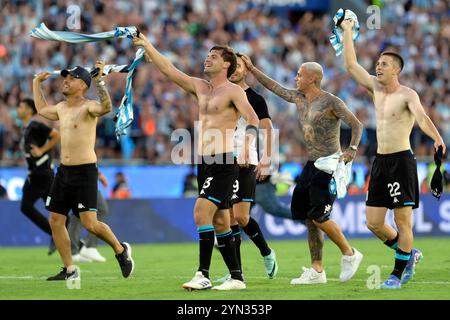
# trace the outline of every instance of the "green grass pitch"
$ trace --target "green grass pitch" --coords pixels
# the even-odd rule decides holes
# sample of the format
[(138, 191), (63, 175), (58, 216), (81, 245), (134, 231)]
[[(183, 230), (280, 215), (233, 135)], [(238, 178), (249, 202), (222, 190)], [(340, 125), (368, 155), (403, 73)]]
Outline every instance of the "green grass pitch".
[[(350, 243), (365, 255), (360, 268), (352, 280), (343, 284), (338, 281), (340, 269), (340, 253), (337, 248), (330, 240), (325, 240), (324, 261), (328, 284), (304, 286), (290, 286), (290, 279), (300, 276), (301, 266), (309, 266), (309, 253), (306, 241), (270, 241), (270, 246), (276, 250), (280, 271), (275, 279), (268, 279), (265, 275), (262, 260), (256, 247), (248, 240), (243, 242), (241, 250), (247, 289), (242, 291), (218, 292), (209, 290), (189, 292), (182, 289), (181, 285), (192, 278), (198, 263), (197, 243), (133, 245), (133, 257), (136, 263), (134, 274), (128, 279), (122, 278), (119, 267), (110, 248), (106, 246), (100, 246), (99, 250), (107, 259), (107, 263), (95, 263), (81, 264), (81, 288), (77, 290), (69, 290), (64, 282), (47, 282), (45, 277), (58, 273), (61, 265), (58, 254), (48, 257), (44, 247), (24, 248), (0, 248), (2, 260), (0, 267), (0, 299), (93, 299), (200, 300), (225, 300), (230, 299), (263, 300), (350, 299), (428, 299), (433, 300), (450, 299), (450, 238), (416, 238), (415, 246), (423, 251), (424, 259), (417, 265), (415, 278), (400, 290), (392, 291), (368, 289), (366, 280), (372, 275), (366, 272), (369, 266), (374, 265), (380, 268), (382, 282), (392, 270), (394, 258), (394, 252), (375, 239), (361, 240), (351, 240)], [(214, 250), (211, 268), (211, 280), (219, 278), (227, 272), (219, 252)]]

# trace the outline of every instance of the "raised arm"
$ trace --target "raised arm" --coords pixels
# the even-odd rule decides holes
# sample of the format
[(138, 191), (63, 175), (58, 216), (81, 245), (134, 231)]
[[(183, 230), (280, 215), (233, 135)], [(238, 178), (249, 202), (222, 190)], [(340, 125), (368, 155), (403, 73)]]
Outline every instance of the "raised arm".
[(262, 72), (254, 66), (250, 58), (246, 55), (242, 54), (241, 58), (244, 62), (246, 64), (247, 68), (264, 87), (273, 92), (288, 102), (295, 103), (298, 96), (298, 91), (296, 90), (288, 89), (282, 86), (274, 80), (269, 77)]
[(95, 67), (100, 69), (97, 76), (93, 78), (95, 83), (100, 100), (100, 103), (92, 100), (88, 107), (88, 111), (91, 115), (95, 117), (99, 117), (110, 112), (112, 109), (112, 102), (104, 82), (101, 78), (102, 76), (105, 63), (104, 61), (97, 61)]
[(340, 25), (344, 32), (344, 56), (345, 66), (347, 70), (350, 74), (358, 83), (364, 87), (373, 95), (375, 77), (371, 76), (357, 61), (356, 53), (354, 48), (354, 44), (352, 36), (352, 28), (355, 21), (349, 20), (344, 20)]
[(422, 131), (435, 141), (434, 146), (437, 152), (438, 146), (443, 145), (443, 152), (445, 155), (446, 147), (442, 138), (437, 129), (429, 117), (426, 113), (420, 101), (420, 99), (416, 91), (408, 88), (408, 91), (406, 95), (406, 99), (408, 106), (409, 110), (413, 113), (418, 124)]
[(141, 32), (138, 37), (133, 37), (133, 45), (138, 46), (142, 46), (145, 50), (146, 60), (151, 62), (166, 76), (187, 92), (191, 94), (196, 95), (196, 91), (195, 82), (198, 79), (189, 76), (178, 69), (173, 65), (171, 61), (160, 53), (155, 48)]
[(351, 140), (349, 148), (345, 151), (343, 157), (342, 155), (342, 160), (346, 163), (353, 160), (355, 158), (358, 145), (359, 145), (363, 129), (363, 125), (356, 117), (348, 108), (344, 102), (340, 99), (336, 97), (336, 103), (333, 103), (333, 111), (338, 118), (340, 119), (351, 128)]
[(50, 77), (50, 72), (42, 72), (37, 75), (33, 80), (33, 96), (38, 114), (50, 120), (60, 120), (57, 113), (57, 109), (56, 105), (49, 105), (46, 100), (41, 90), (41, 83), (46, 80)]

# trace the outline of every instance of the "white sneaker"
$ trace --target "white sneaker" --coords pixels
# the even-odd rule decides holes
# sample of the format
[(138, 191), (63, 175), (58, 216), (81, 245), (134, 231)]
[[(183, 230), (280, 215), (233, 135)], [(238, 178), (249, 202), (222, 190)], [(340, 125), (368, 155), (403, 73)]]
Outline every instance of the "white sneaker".
[(93, 260), (95, 262), (106, 262), (106, 258), (103, 257), (95, 247), (89, 248), (83, 246), (80, 251), (80, 255), (85, 258)]
[(193, 290), (203, 290), (210, 289), (212, 286), (211, 281), (203, 275), (201, 271), (197, 271), (191, 281), (187, 282), (182, 285), (183, 288), (190, 291)]
[(74, 262), (81, 263), (85, 263), (92, 262), (92, 259), (87, 258), (80, 255), (81, 254), (75, 254), (77, 255), (72, 255), (72, 261)]
[(315, 270), (315, 269), (311, 267), (311, 268), (302, 267), (303, 271), (303, 272), (299, 278), (296, 278), (292, 279), (290, 283), (293, 285), (306, 284), (320, 284), (327, 283), (326, 274), (324, 270), (320, 273)]
[(218, 286), (215, 286), (211, 289), (214, 290), (224, 291), (229, 290), (241, 290), (246, 289), (246, 284), (242, 281), (235, 279), (229, 278), (222, 284)]
[(347, 255), (342, 256), (341, 264), (341, 268), (340, 281), (343, 282), (350, 280), (354, 275), (358, 269), (361, 262), (363, 258), (363, 256), (359, 251), (354, 248), (353, 247), (354, 254), (351, 256), (345, 256)]

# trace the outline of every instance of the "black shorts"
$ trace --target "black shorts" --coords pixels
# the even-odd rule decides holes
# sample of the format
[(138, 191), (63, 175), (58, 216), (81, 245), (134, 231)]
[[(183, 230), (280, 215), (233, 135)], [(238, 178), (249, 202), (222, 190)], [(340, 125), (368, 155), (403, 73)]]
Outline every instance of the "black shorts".
[(236, 159), (232, 153), (228, 153), (207, 157), (202, 157), (198, 165), (197, 181), (199, 188), (199, 197), (207, 199), (214, 203), (219, 209), (229, 209), (231, 206), (230, 201), (233, 191), (233, 185), (238, 176), (239, 170)]
[(335, 184), (333, 184), (332, 175), (317, 169), (314, 165), (314, 161), (308, 161), (303, 169), (293, 193), (291, 204), (292, 219), (302, 221), (309, 219), (319, 222), (323, 222), (328, 221), (332, 210), (332, 206), (336, 198), (336, 191)]
[(28, 175), (23, 187), (22, 192), (22, 203), (28, 203), (32, 205), (40, 198), (45, 201), (48, 195), (54, 178), (54, 173), (52, 169), (40, 171), (36, 173), (32, 173)]
[(419, 188), (417, 172), (417, 164), (415, 156), (411, 150), (407, 150), (390, 154), (377, 154), (372, 166), (368, 191), (366, 205), (376, 207), (383, 207), (391, 209), (398, 207), (412, 206), (414, 209), (419, 207)]
[(238, 179), (236, 179), (233, 185), (233, 193), (231, 199), (231, 205), (241, 202), (247, 202), (254, 203), (256, 184), (256, 165), (251, 165), (248, 167), (239, 167), (239, 174)]
[(71, 209), (74, 215), (79, 216), (79, 212), (88, 211), (97, 211), (97, 186), (98, 172), (97, 165), (94, 163), (72, 166), (61, 165), (58, 169), (48, 197), (47, 196), (46, 207), (49, 211), (65, 215), (67, 215)]

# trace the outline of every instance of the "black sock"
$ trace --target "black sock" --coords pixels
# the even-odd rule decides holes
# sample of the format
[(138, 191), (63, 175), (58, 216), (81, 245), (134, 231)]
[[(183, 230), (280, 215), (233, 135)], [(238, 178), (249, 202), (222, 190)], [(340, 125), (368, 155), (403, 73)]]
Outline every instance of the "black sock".
[(394, 239), (390, 240), (387, 240), (383, 243), (387, 246), (395, 250), (397, 249), (398, 243), (399, 234), (397, 233), (396, 237)]
[(218, 243), (218, 247), (227, 266), (230, 272), (231, 278), (243, 281), (242, 273), (240, 269), (236, 253), (234, 238), (232, 234), (232, 230), (224, 233), (216, 235)]
[(203, 226), (198, 228), (199, 238), (199, 267), (198, 271), (201, 271), (205, 277), (209, 278), (209, 269), (211, 262), (212, 253), (214, 245), (214, 226)]
[(395, 276), (400, 279), (411, 255), (411, 252), (407, 252), (400, 250), (402, 249), (397, 248), (396, 250), (395, 259), (395, 264), (393, 272), (390, 274)]
[(262, 256), (266, 256), (270, 254), (271, 250), (268, 246), (267, 242), (266, 242), (258, 224), (251, 216), (248, 223), (245, 227), (242, 228), (249, 238), (253, 241), (260, 251), (260, 252)]
[(241, 234), (239, 225), (238, 224), (236, 225), (231, 226), (232, 234), (234, 237), (235, 246), (236, 250), (236, 253), (238, 261), (239, 267), (241, 270), (242, 272), (242, 266), (240, 250), (241, 242)]

